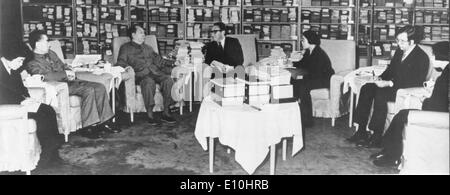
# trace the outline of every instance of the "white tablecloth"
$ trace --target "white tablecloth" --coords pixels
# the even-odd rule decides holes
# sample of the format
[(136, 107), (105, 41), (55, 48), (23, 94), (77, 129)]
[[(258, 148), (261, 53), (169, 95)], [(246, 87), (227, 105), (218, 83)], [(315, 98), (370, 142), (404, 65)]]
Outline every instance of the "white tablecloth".
[(202, 103), (199, 113), (195, 130), (195, 137), (201, 145), (204, 150), (207, 150), (207, 137), (218, 138), (221, 143), (235, 149), (235, 160), (251, 175), (255, 170), (265, 159), (269, 151), (269, 147), (273, 144), (279, 143), (283, 137), (293, 137), (293, 142), (292, 157), (303, 148), (303, 142), (301, 122), (300, 111), (298, 103), (289, 103), (277, 105), (265, 105), (261, 112), (247, 105), (227, 107), (222, 107), (217, 104), (206, 97)]
[(377, 76), (381, 75), (387, 67), (386, 65), (375, 65), (377, 66), (363, 67), (358, 69), (351, 72), (344, 77), (344, 83), (343, 90), (342, 88), (344, 95), (349, 89), (349, 87), (353, 89), (353, 93), (358, 93), (360, 89), (365, 83), (364, 81), (368, 81), (368, 79), (360, 79), (364, 77), (369, 77), (373, 76), (373, 73)]

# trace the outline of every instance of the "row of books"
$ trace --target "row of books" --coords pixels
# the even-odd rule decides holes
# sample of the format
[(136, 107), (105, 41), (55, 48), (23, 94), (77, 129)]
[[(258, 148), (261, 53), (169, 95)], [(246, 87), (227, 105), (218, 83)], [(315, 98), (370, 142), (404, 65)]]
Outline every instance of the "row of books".
[(97, 54), (101, 53), (99, 51), (98, 42), (97, 40), (85, 39), (77, 39), (77, 54)]
[(318, 32), (321, 37), (321, 39), (344, 40), (353, 40), (351, 32), (352, 32), (352, 27), (353, 26), (344, 24), (338, 25), (340, 24), (336, 24), (326, 25), (323, 24), (319, 25), (302, 25), (303, 32), (304, 31), (310, 30)]
[(159, 7), (161, 8), (157, 8), (148, 10), (149, 21), (169, 21), (173, 22), (180, 21), (181, 19), (181, 9), (179, 8)]
[(421, 6), (426, 7), (448, 7), (449, 3), (449, 0), (416, 0), (416, 7), (418, 6), (423, 7)]
[(258, 42), (257, 45), (258, 56), (270, 56), (272, 49), (276, 47), (281, 47), (286, 55), (289, 56), (292, 52), (294, 47), (292, 43), (278, 43), (262, 42)]
[(352, 22), (350, 17), (349, 19), (349, 10), (345, 10), (333, 9), (324, 8), (322, 9), (314, 9), (302, 10), (301, 13), (301, 19), (302, 23), (346, 23)]
[(169, 53), (174, 50), (175, 46), (175, 44), (174, 40), (158, 40), (158, 44), (159, 54), (163, 56), (167, 55)]
[(302, 6), (348, 6), (350, 5), (350, 1), (348, 0), (301, 0)]
[[(212, 25), (213, 24), (206, 24), (192, 23), (188, 23), (186, 29), (186, 35), (188, 39), (206, 39), (210, 38), (210, 32)], [(237, 24), (226, 24), (226, 34), (237, 34), (239, 29), (239, 25)]]
[(65, 57), (65, 58), (70, 59), (72, 59), (71, 55), (72, 57), (74, 50), (74, 42), (72, 40), (64, 39), (59, 39), (59, 41), (61, 45), (61, 47), (66, 56)]
[[(149, 34), (154, 35), (155, 35), (158, 37), (179, 37), (178, 24), (164, 24), (154, 23), (150, 23), (149, 26)], [(181, 37), (183, 37), (182, 35)]]
[(267, 5), (284, 6), (297, 6), (299, 0), (245, 0), (244, 3), (244, 5), (248, 6), (257, 5)]
[(217, 21), (221, 21), (225, 23), (225, 24), (230, 23), (239, 23), (240, 19), (239, 15), (240, 9), (236, 7), (224, 7), (220, 8), (214, 7), (216, 8), (190, 8), (186, 10), (186, 18), (188, 22), (203, 21), (211, 21), (209, 22)]
[(25, 23), (23, 24), (24, 30), (24, 36), (26, 37), (34, 30), (44, 30), (48, 36), (63, 36), (72, 37), (73, 33), (72, 24), (70, 23), (47, 22), (39, 22), (37, 23)]
[(420, 10), (416, 10), (416, 14), (415, 17), (416, 21), (415, 22), (420, 24), (421, 23), (426, 23), (431, 24), (429, 23), (436, 24), (447, 24), (447, 26), (449, 22), (448, 17), (448, 12), (446, 11), (430, 10), (424, 11)]
[(61, 20), (70, 21), (72, 17), (72, 8), (69, 6), (63, 6), (57, 5), (59, 6), (24, 6), (23, 9), (23, 19), (26, 21), (47, 20)]
[(120, 21), (125, 20), (125, 10), (124, 8), (112, 7), (100, 7), (100, 19), (105, 20), (111, 20)]
[(256, 34), (258, 39), (269, 40), (288, 40), (290, 39), (295, 40), (297, 37), (296, 32), (297, 34), (297, 26), (296, 24), (286, 25), (258, 25), (254, 24), (256, 25), (247, 25), (243, 26), (244, 35), (245, 34)]
[(449, 27), (448, 25), (446, 26), (425, 26), (424, 28), (425, 36), (424, 34), (424, 39), (425, 41), (434, 40), (446, 40), (448, 41), (450, 37), (449, 34)]
[(97, 24), (93, 23), (89, 23), (85, 22), (86, 23), (81, 22), (77, 22), (76, 29), (76, 33), (77, 37), (87, 37), (96, 38), (98, 34), (98, 31)]
[(241, 0), (186, 0), (186, 4), (189, 5), (207, 6), (209, 7), (214, 6), (228, 6), (239, 5), (241, 4)]
[[(374, 4), (375, 6), (390, 7), (413, 7), (413, 1), (397, 0), (374, 0)], [(371, 4), (372, 0), (361, 0), (359, 4), (363, 7), (371, 6)]]
[(87, 6), (77, 7), (76, 8), (76, 20), (80, 22), (87, 20), (97, 21), (98, 19), (98, 7), (90, 5), (85, 5)]
[[(374, 23), (379, 23), (400, 24), (412, 24), (413, 12), (412, 10), (409, 10), (405, 8), (395, 8), (390, 9), (381, 9), (383, 10), (377, 9), (375, 10), (374, 21)], [(360, 10), (360, 23), (363, 24), (369, 24), (371, 19), (370, 10)]]
[(297, 20), (297, 8), (287, 8), (271, 9), (267, 8), (263, 9), (261, 8), (257, 8), (255, 9), (245, 9), (244, 12), (244, 21), (247, 22), (296, 22)]
[(73, 1), (71, 0), (23, 0), (23, 3), (67, 3), (69, 4)]

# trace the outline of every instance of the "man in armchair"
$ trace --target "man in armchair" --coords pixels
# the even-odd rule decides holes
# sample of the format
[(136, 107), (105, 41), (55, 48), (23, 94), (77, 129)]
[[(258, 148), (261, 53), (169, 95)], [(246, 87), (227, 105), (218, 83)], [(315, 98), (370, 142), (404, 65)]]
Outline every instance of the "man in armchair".
[(148, 118), (148, 122), (154, 126), (160, 122), (153, 116), (153, 109), (155, 105), (154, 95), (156, 88), (156, 84), (160, 84), (164, 100), (164, 111), (160, 120), (170, 123), (174, 123), (175, 119), (171, 116), (169, 108), (173, 101), (171, 95), (171, 90), (174, 82), (170, 75), (171, 75), (172, 68), (174, 61), (162, 58), (161, 56), (157, 54), (151, 46), (144, 44), (145, 38), (145, 30), (140, 26), (136, 25), (132, 25), (128, 31), (131, 41), (121, 46), (116, 65), (124, 67), (131, 66), (135, 72), (136, 83), (141, 86), (142, 93), (144, 100), (145, 107), (147, 111)]
[(82, 134), (89, 138), (99, 138), (101, 132), (119, 133), (121, 130), (113, 126), (109, 123), (114, 114), (110, 105), (109, 104), (109, 98), (106, 89), (102, 84), (98, 83), (80, 80), (76, 79), (75, 73), (64, 63), (58, 58), (57, 54), (49, 49), (48, 38), (45, 32), (40, 30), (36, 30), (32, 32), (31, 31), (29, 40), (33, 53), (27, 62), (27, 69), (30, 74), (39, 74), (44, 75), (45, 81), (52, 81), (67, 82), (69, 89), (69, 95), (81, 96), (81, 116), (83, 127), (90, 127), (81, 132)]

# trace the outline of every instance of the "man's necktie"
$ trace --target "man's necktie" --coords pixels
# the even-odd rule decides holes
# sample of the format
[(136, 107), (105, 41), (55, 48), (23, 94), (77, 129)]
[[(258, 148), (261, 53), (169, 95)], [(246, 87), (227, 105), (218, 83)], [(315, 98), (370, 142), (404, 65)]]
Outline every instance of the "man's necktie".
[(220, 41), (218, 43), (220, 49), (223, 51), (223, 47)]

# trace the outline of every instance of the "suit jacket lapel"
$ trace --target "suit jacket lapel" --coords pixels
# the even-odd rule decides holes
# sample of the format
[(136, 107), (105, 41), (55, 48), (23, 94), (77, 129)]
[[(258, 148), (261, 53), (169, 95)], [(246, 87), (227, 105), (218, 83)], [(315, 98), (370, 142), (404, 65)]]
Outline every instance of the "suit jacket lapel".
[(401, 64), (409, 63), (409, 61), (414, 60), (415, 60), (416, 53), (418, 52), (418, 46), (416, 45), (415, 47), (408, 55), (402, 62), (401, 60)]

